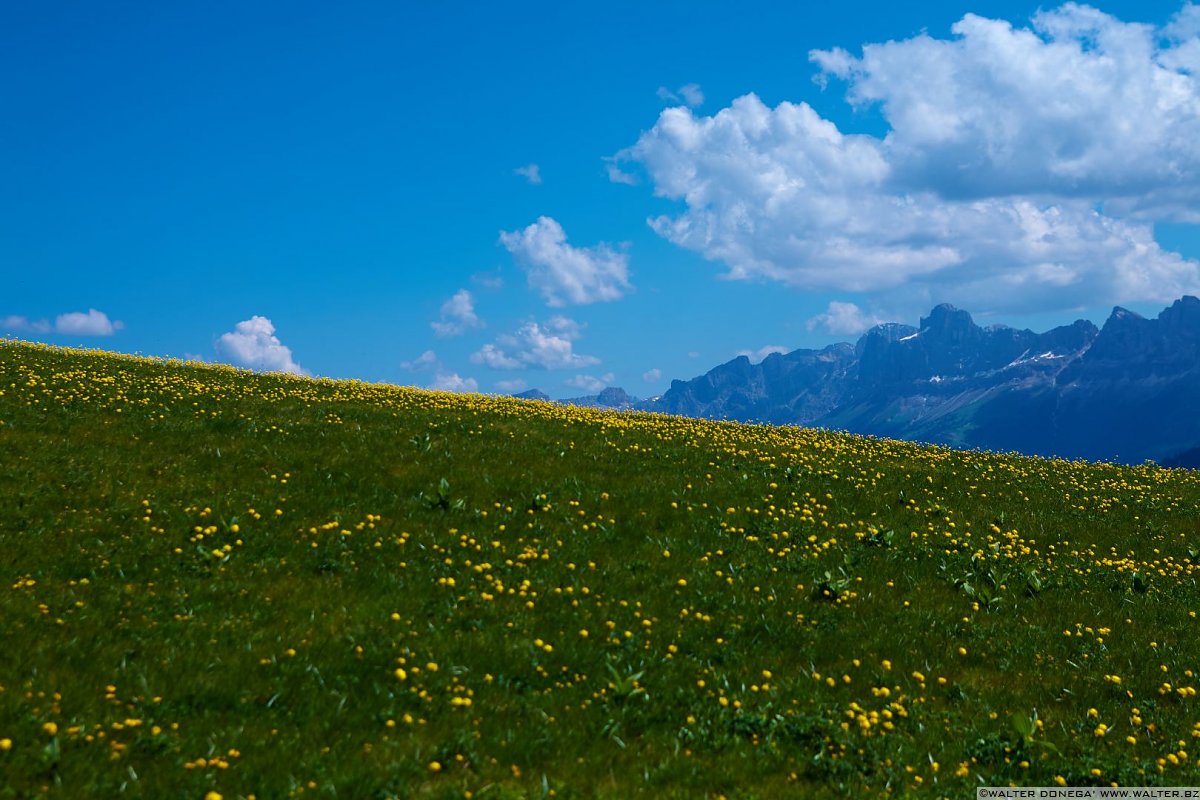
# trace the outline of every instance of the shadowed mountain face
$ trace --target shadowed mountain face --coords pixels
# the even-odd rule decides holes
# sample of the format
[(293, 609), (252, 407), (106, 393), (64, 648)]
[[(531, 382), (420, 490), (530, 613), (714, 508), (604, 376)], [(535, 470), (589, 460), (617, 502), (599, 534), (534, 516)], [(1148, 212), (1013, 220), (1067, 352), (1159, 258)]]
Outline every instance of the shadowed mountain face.
[(854, 347), (843, 343), (820, 350), (799, 350), (786, 354), (770, 354), (759, 364), (752, 364), (747, 357), (741, 356), (689, 382), (673, 381), (670, 389), (652, 406), (652, 410), (690, 416), (785, 423), (816, 419), (836, 407), (839, 398), (844, 394), (848, 373), (855, 363)]
[(871, 328), (854, 346), (846, 344), (769, 356), (757, 365), (742, 356), (689, 381), (674, 381), (663, 397), (638, 404), (639, 408), (698, 417), (819, 426), (869, 434), (971, 447), (1134, 463), (1147, 459), (1168, 460), (1200, 445), (1200, 299), (1184, 296), (1152, 320), (1118, 307), (1100, 330), (1083, 320), (1041, 334), (1002, 326), (979, 327), (966, 312), (944, 304), (933, 309), (917, 328), (892, 323)]
[(603, 389), (596, 395), (585, 396), (566, 399), (559, 401), (564, 404), (614, 410), (627, 410), (633, 408), (639, 403), (638, 398), (629, 395), (624, 389), (617, 387), (608, 387)]

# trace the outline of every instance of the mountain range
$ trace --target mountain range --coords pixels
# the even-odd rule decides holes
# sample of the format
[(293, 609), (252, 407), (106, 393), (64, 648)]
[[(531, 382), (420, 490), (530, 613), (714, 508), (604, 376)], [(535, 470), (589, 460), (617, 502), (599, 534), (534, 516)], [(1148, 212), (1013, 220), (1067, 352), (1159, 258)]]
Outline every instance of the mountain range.
[[(819, 427), (962, 447), (1130, 463), (1152, 460), (1173, 466), (1200, 466), (1200, 298), (1185, 296), (1151, 319), (1117, 306), (1101, 328), (1083, 319), (1041, 334), (1000, 325), (980, 327), (969, 313), (947, 304), (937, 306), (915, 327), (894, 323), (873, 326), (856, 342), (770, 354), (757, 365), (742, 355), (688, 381), (675, 380), (662, 396), (641, 401), (612, 386), (596, 395), (559, 401), (605, 408), (636, 409), (707, 418)], [(546, 396), (534, 389), (523, 396)]]

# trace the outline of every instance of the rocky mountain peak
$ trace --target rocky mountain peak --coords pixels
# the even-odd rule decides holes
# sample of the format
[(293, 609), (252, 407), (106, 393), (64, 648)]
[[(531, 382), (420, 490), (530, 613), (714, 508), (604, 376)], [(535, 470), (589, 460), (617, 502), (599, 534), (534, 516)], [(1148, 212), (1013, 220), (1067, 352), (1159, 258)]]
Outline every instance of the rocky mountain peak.
[(625, 405), (630, 405), (636, 402), (636, 398), (629, 395), (623, 388), (617, 387), (607, 387), (599, 392), (596, 398), (598, 405), (614, 407)]
[(1167, 332), (1195, 336), (1200, 334), (1200, 298), (1192, 296), (1184, 296), (1160, 313), (1158, 319), (1164, 326)]
[(980, 327), (967, 312), (945, 303), (932, 309), (917, 328), (893, 323), (871, 327), (855, 344), (771, 356), (758, 365), (738, 357), (688, 381), (673, 381), (665, 395), (642, 405), (649, 410), (711, 418), (821, 426), (868, 434), (1029, 453), (1139, 462), (1147, 458), (1165, 458), (1200, 446), (1200, 417), (1193, 412), (1200, 403), (1200, 299), (1189, 296), (1180, 299), (1152, 320), (1118, 306), (1101, 329), (1085, 319), (1041, 333), (999, 325)]
[(1070, 325), (1057, 327), (1039, 336), (1037, 347), (1045, 347), (1047, 351), (1059, 356), (1065, 356), (1082, 352), (1091, 345), (1100, 331), (1092, 322), (1085, 320), (1078, 320)]
[(912, 336), (918, 333), (918, 329), (911, 326), (898, 323), (882, 323), (874, 326), (861, 336), (855, 346), (856, 353), (860, 356), (868, 349), (875, 349), (892, 342)]
[(1150, 321), (1135, 311), (1119, 306), (1115, 306), (1102, 327), (1106, 335), (1111, 335), (1118, 331), (1138, 328)]
[(970, 313), (959, 309), (952, 305), (944, 303), (937, 306), (931, 311), (929, 316), (920, 319), (920, 329), (923, 334), (927, 333), (931, 336), (957, 343), (975, 338), (983, 331), (975, 323)]

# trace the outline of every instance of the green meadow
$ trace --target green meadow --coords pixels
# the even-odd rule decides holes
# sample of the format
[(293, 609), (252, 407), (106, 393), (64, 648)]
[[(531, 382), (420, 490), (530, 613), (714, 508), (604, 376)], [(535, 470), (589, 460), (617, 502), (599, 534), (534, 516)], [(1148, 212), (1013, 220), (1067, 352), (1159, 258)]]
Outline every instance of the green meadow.
[(806, 429), (731, 424), (245, 371), (4, 341), (0, 358), (0, 798), (767, 798), (821, 796), (971, 797), (977, 785), (1200, 785), (1200, 473), (949, 450)]

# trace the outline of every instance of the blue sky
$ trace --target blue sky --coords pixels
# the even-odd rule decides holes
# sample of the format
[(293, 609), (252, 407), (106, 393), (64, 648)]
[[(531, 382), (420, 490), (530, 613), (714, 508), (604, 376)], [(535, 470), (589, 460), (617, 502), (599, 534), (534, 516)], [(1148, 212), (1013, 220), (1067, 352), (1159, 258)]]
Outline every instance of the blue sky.
[(21, 338), (407, 384), (503, 392), (538, 387), (559, 398), (615, 384), (647, 397), (736, 355), (849, 341), (876, 320), (914, 322), (936, 302), (952, 302), (980, 320), (1044, 329), (1083, 316), (1101, 323), (1115, 303), (1151, 314), (1181, 294), (1200, 291), (1200, 37), (1200, 9), (1179, 3), (1133, 2), (1042, 7), (1018, 2), (769, 4), (682, 3), (113, 3), (84, 5), (49, 2), (0, 7), (0, 181), (0, 332)]

